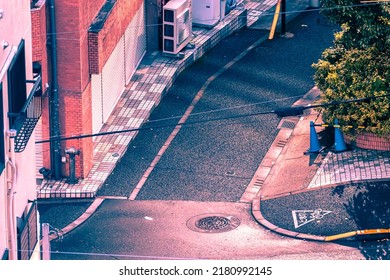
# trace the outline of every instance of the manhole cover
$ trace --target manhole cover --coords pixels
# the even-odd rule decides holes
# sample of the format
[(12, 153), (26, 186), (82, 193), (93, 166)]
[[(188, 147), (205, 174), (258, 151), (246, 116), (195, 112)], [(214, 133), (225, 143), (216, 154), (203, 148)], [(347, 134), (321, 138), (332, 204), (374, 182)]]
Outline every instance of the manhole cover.
[(222, 229), (228, 226), (230, 222), (228, 218), (224, 217), (214, 216), (209, 216), (211, 217), (206, 217), (196, 221), (195, 225), (200, 229), (207, 230), (217, 230)]
[(234, 229), (238, 227), (240, 223), (239, 219), (235, 217), (230, 215), (220, 214), (204, 214), (202, 215), (196, 216), (192, 218), (187, 221), (187, 225), (190, 229), (198, 232), (209, 233), (217, 233), (229, 231)]

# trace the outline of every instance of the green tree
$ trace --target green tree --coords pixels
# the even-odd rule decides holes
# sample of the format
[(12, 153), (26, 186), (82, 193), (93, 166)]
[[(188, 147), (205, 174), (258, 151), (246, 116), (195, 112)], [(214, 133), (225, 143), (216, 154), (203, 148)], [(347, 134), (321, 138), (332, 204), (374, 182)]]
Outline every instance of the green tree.
[[(341, 26), (341, 31), (335, 33), (334, 45), (324, 51), (319, 61), (313, 65), (316, 71), (314, 77), (316, 84), (322, 92), (322, 100), (325, 102), (340, 101), (358, 98), (380, 96), (389, 94), (390, 84), (390, 7), (388, 3), (362, 5), (358, 0), (323, 0), (322, 11), (331, 21)], [(371, 99), (367, 102), (351, 103), (329, 107), (323, 109), (323, 116), (326, 121), (332, 123), (334, 119), (338, 119), (345, 132), (352, 132), (360, 127), (365, 127), (365, 130), (380, 135), (390, 135), (390, 97), (385, 97)]]

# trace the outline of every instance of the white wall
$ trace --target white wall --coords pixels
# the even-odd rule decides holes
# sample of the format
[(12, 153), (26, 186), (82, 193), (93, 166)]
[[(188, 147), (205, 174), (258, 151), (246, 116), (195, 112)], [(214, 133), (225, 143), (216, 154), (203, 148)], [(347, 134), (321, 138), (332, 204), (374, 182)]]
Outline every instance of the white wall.
[[(3, 16), (0, 20), (0, 79), (3, 83), (3, 98), (4, 124), (5, 134), (9, 127), (7, 114), (8, 110), (7, 73), (8, 64), (12, 59), (14, 53), (23, 38), (25, 41), (26, 73), (26, 79), (32, 79), (32, 62), (31, 39), (31, 27), (30, 0), (0, 0), (0, 8), (3, 12)], [(36, 200), (35, 165), (35, 158), (34, 135), (32, 135), (26, 149), (21, 153), (15, 153), (15, 162), (17, 169), (17, 173), (15, 183), (15, 215), (21, 217), (26, 210), (27, 200)], [(5, 208), (6, 202), (6, 170), (4, 169), (0, 175), (0, 256), (3, 255), (5, 248), (7, 248), (5, 232), (6, 226)], [(4, 39), (9, 45), (7, 48), (3, 49), (2, 43)], [(27, 91), (29, 95), (32, 86), (31, 84)], [(0, 139), (2, 142), (7, 139)]]
[(145, 7), (143, 3), (127, 27), (125, 33), (121, 38), (103, 68), (101, 74), (91, 74), (92, 96), (92, 113), (93, 119), (92, 128), (94, 133), (99, 132), (104, 123), (107, 121), (125, 88), (126, 84), (128, 83), (135, 72), (146, 51)]

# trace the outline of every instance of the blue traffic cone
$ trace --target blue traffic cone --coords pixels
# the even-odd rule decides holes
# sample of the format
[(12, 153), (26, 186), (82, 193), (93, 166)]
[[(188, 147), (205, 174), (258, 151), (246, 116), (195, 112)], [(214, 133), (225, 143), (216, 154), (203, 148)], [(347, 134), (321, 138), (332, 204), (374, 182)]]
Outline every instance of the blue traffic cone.
[(311, 153), (318, 153), (321, 151), (321, 147), (316, 133), (315, 127), (313, 121), (310, 121), (310, 147), (308, 152)]
[(347, 150), (347, 146), (346, 146), (342, 132), (340, 129), (340, 127), (339, 123), (337, 119), (335, 119), (334, 124), (335, 132), (335, 136), (334, 151), (337, 152), (342, 152)]

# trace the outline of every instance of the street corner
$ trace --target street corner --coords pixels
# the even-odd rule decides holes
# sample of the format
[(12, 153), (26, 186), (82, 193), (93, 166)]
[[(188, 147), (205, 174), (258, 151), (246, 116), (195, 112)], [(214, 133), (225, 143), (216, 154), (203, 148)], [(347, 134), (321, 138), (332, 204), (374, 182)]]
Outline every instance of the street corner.
[(388, 238), (390, 234), (390, 180), (364, 181), (353, 183), (348, 183), (309, 189), (302, 191), (269, 198), (258, 198), (253, 201), (253, 213), (257, 221), (267, 228), (280, 234), (302, 239), (318, 241), (334, 241), (342, 239), (363, 239)]

